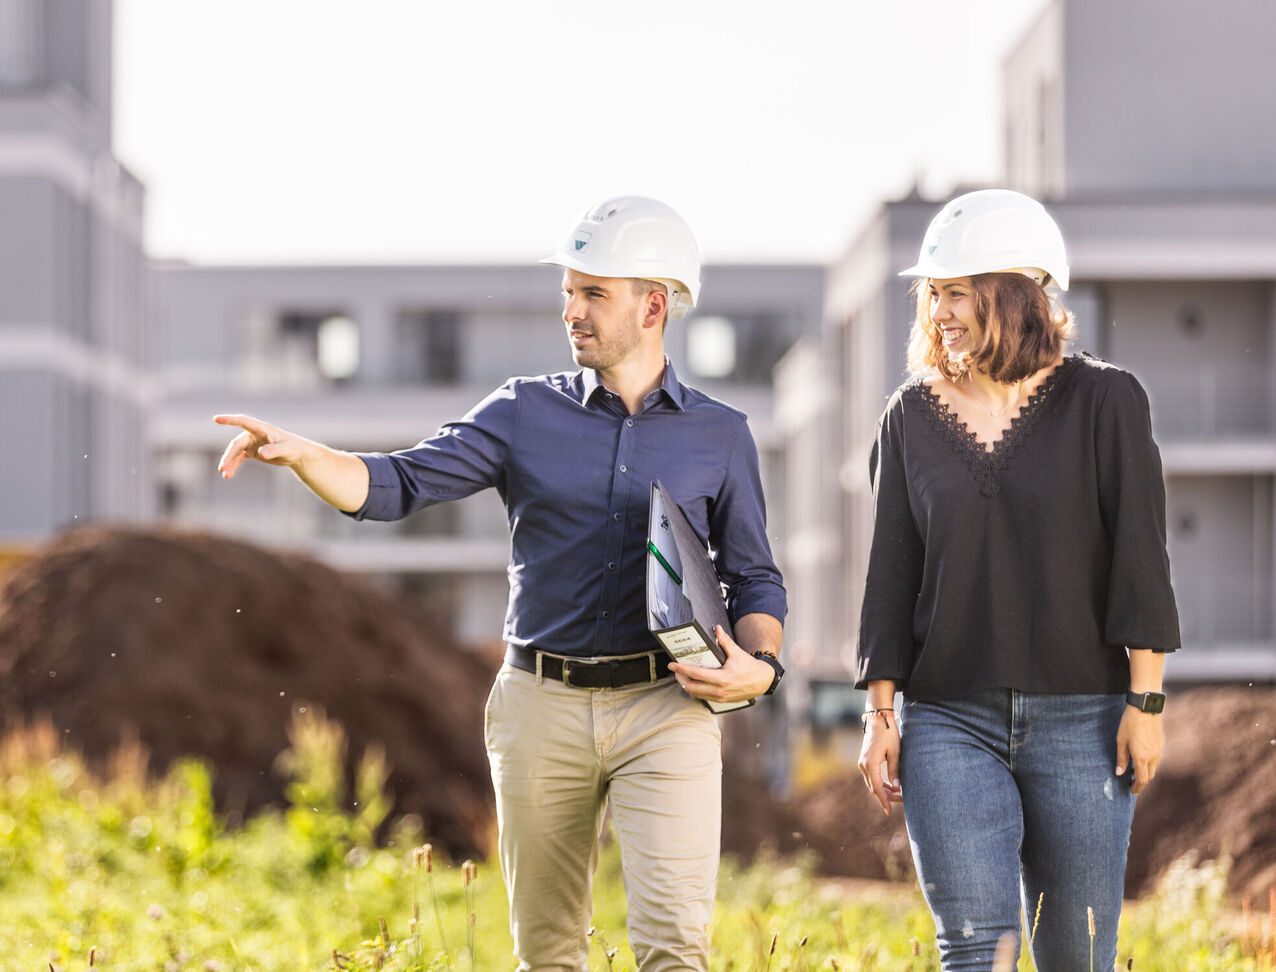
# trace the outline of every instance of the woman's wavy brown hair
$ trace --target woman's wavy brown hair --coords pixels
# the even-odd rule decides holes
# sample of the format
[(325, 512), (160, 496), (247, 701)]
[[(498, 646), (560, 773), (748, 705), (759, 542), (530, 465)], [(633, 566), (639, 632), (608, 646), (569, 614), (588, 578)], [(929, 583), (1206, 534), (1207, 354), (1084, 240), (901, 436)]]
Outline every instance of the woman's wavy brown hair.
[[(1062, 352), (1063, 344), (1074, 336), (1073, 316), (1033, 280), (1024, 274), (1010, 272), (975, 274), (970, 278), (976, 318), (982, 330), (981, 346), (970, 355), (969, 367), (985, 373), (995, 381), (1008, 384), (1021, 380), (1054, 363)], [(907, 357), (909, 369), (915, 374), (937, 372), (951, 379), (960, 378), (965, 371), (950, 362), (944, 348), (940, 329), (930, 318), (930, 279), (922, 278), (914, 285), (916, 313), (910, 336)]]

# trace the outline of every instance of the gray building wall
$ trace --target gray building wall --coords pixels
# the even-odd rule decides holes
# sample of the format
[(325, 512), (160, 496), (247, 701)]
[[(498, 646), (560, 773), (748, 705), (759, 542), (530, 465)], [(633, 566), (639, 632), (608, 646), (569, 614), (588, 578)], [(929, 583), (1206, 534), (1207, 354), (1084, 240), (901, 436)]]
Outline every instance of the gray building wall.
[(1168, 5), (1153, 0), (1127, 0), (1116, 4), (1095, 0), (1055, 0), (1005, 62), (1007, 174), (1013, 184), (1046, 196), (1142, 195), (1169, 192), (1232, 195), (1276, 191), (1276, 129), (1266, 121), (1276, 116), (1276, 88), (1271, 84), (1269, 40), (1276, 32), (1276, 6), (1264, 0), (1236, 0)]
[[(1276, 129), (1259, 121), (1276, 115), (1276, 66), (1257, 49), (1276, 22), (1276, 7), (1253, 0), (1168, 8), (1140, 0), (1113, 6), (1092, 0), (1055, 0), (1006, 56), (1004, 77), (1006, 184), (1046, 199), (1067, 240), (1073, 280), (1062, 302), (1076, 314), (1077, 348), (1090, 351), (1134, 372), (1149, 392), (1166, 477), (1168, 546), (1186, 648), (1167, 665), (1169, 680), (1276, 679), (1273, 560), (1276, 480), (1276, 380), (1273, 365), (1276, 294)], [(841, 435), (842, 469), (825, 487), (841, 500), (835, 524), (827, 497), (787, 511), (796, 541), (823, 529), (837, 534), (838, 544), (803, 543), (794, 562), (822, 599), (839, 585), (845, 610), (837, 617), (802, 592), (788, 632), (791, 646), (810, 645), (793, 682), (814, 722), (836, 720), (839, 677), (842, 704), (859, 705), (847, 690), (873, 521), (867, 464), (877, 417), (903, 374), (912, 303), (897, 270), (914, 262), (926, 224), (945, 200), (913, 197), (883, 205), (829, 270), (824, 334), (818, 347), (802, 347), (781, 364), (777, 415), (791, 417), (787, 433), (804, 454), (809, 440)], [(792, 399), (821, 384), (840, 390), (838, 407), (802, 413)], [(789, 474), (803, 476), (807, 461), (793, 456)]]
[(95, 120), (95, 135), (102, 140), (110, 136), (112, 117), (111, 48), (112, 0), (0, 0), (0, 89), (7, 91), (49, 92), (64, 89), (76, 100), (87, 107)]
[(1104, 289), (1108, 311), (1106, 353), (1141, 376), (1157, 404), (1158, 429), (1166, 436), (1203, 435), (1243, 436), (1272, 433), (1272, 307), (1273, 281), (1132, 281), (1110, 282)]
[(23, 547), (44, 538), (53, 530), (92, 519), (134, 520), (147, 517), (145, 414), (150, 403), (141, 230), (143, 188), (112, 156), (110, 145), (110, 4), (104, 0), (3, 1), (0, 5), (0, 169), (0, 349), (0, 436), (9, 455), (22, 458), (0, 466), (0, 492), (7, 500), (0, 512), (0, 545)]

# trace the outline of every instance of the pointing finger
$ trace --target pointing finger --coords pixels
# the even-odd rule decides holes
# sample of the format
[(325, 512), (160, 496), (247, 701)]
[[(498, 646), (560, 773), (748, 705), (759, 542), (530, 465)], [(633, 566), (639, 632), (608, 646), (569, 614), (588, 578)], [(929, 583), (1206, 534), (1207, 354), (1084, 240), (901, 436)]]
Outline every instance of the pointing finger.
[(217, 467), (225, 479), (232, 478), (239, 467), (247, 457), (247, 452), (253, 440), (247, 432), (239, 434), (229, 443), (220, 460)]

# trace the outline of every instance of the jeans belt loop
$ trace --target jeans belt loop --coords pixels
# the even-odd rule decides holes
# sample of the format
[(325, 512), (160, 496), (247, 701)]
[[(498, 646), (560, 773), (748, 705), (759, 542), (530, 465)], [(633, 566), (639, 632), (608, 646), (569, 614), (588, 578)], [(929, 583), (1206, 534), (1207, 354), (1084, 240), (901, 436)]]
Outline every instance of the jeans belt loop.
[(649, 669), (649, 681), (653, 683), (657, 680), (656, 673), (655, 651), (648, 653)]
[(535, 654), (535, 677), (537, 688), (543, 684), (543, 653), (537, 651)]
[(570, 659), (564, 658), (561, 663), (560, 677), (563, 684), (569, 687), (573, 687), (570, 678)]

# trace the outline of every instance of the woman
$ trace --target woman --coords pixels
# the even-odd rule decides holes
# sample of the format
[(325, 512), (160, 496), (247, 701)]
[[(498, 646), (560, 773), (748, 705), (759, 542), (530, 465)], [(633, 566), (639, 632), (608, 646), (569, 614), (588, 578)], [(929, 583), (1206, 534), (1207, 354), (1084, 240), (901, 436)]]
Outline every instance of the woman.
[[(1164, 652), (1178, 648), (1179, 634), (1165, 545), (1165, 500), (1159, 453), (1151, 436), (1147, 396), (1133, 375), (1087, 356), (1063, 354), (1072, 320), (1044, 289), (1051, 284), (1067, 290), (1068, 268), (1061, 233), (1039, 202), (1007, 190), (984, 190), (955, 198), (932, 220), (917, 263), (900, 275), (920, 278), (908, 359), (913, 378), (896, 391), (883, 414), (871, 462), (876, 518), (857, 647), (857, 685), (869, 691), (859, 771), (887, 814), (902, 799), (919, 881), (935, 921), (944, 970), (990, 969), (995, 956), (1018, 953), (1021, 902), (1026, 906), (1033, 955), (1039, 972), (1113, 968), (1134, 795), (1155, 775), (1163, 745), (1160, 712)], [(902, 712), (893, 710), (895, 692), (903, 692)]]

